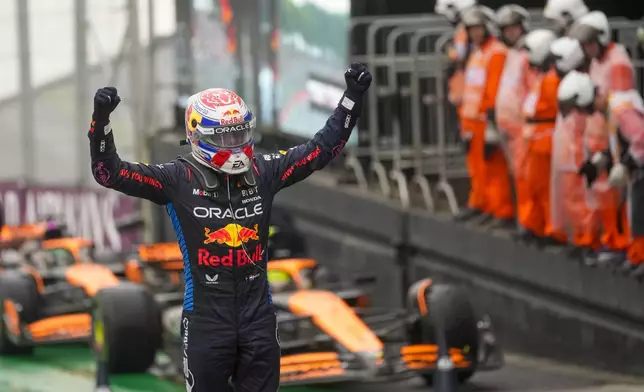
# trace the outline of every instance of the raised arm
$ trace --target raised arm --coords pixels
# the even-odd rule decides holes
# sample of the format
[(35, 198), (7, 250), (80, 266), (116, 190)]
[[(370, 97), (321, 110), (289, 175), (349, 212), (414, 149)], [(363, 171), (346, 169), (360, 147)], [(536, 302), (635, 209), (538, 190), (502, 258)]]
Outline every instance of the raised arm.
[(145, 164), (122, 161), (117, 153), (109, 118), (110, 114), (121, 102), (115, 87), (105, 87), (97, 91), (94, 100), (94, 111), (91, 126), (88, 135), (90, 142), (91, 165), (94, 178), (101, 185), (107, 188), (113, 189), (128, 195), (146, 199), (161, 205), (171, 203), (170, 194), (178, 176), (181, 172), (181, 167), (175, 163), (170, 163), (162, 165), (150, 166)]
[(258, 165), (260, 170), (266, 173), (272, 189), (275, 193), (282, 189), (306, 178), (315, 171), (324, 168), (333, 158), (339, 154), (348, 140), (355, 125), (361, 113), (363, 99), (363, 95), (371, 84), (372, 76), (366, 67), (361, 64), (354, 63), (345, 73), (346, 88), (345, 92), (333, 114), (329, 118), (323, 128), (317, 132), (313, 139), (304, 144), (293, 147), (286, 151), (260, 156)]

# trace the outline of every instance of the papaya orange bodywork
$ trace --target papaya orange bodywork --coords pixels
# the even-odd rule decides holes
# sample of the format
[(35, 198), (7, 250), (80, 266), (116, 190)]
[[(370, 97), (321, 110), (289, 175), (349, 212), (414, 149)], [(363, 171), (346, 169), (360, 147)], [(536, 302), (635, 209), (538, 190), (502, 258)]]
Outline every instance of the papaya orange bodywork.
[(311, 316), (314, 323), (326, 333), (352, 352), (383, 352), (383, 343), (374, 333), (341, 298), (330, 292), (314, 290), (300, 290), (289, 296), (288, 305), (291, 311), (296, 315)]
[(43, 249), (51, 249), (62, 248), (70, 250), (70, 251), (79, 249), (89, 247), (93, 245), (92, 241), (84, 238), (72, 237), (68, 237), (66, 238), (59, 238), (46, 240), (42, 242)]
[(15, 336), (20, 336), (20, 322), (18, 313), (14, 302), (10, 300), (3, 300), (4, 316), (4, 321), (8, 331)]
[[(429, 344), (419, 344), (402, 347), (400, 351), (401, 357), (406, 364), (408, 368), (416, 370), (435, 367), (439, 357), (438, 353), (439, 349), (437, 345)], [(464, 355), (462, 350), (455, 348), (450, 348), (449, 353), (451, 359), (455, 367), (460, 368), (467, 368), (471, 366), (471, 364)]]
[(341, 362), (338, 358), (337, 353), (331, 352), (321, 352), (317, 353), (308, 353), (291, 355), (281, 358), (280, 375), (281, 382), (302, 380), (316, 378), (335, 376), (341, 375), (345, 372)]
[(421, 284), (418, 290), (417, 295), (417, 299), (419, 307), (420, 314), (424, 316), (428, 314), (428, 308), (426, 296), (426, 290), (430, 287), (432, 283), (432, 279), (425, 279)]
[(10, 247), (24, 241), (33, 240), (38, 240), (43, 238), (47, 230), (48, 225), (47, 222), (38, 222), (40, 223), (24, 224), (25, 225), (11, 226), (5, 225), (0, 230), (0, 244), (4, 247)]
[(91, 336), (92, 322), (90, 314), (72, 314), (70, 315), (65, 315), (52, 317), (37, 321), (28, 325), (28, 330), (35, 342), (50, 340), (75, 339), (81, 339)]
[(132, 282), (137, 283), (143, 283), (143, 277), (137, 261), (133, 260), (130, 260), (125, 263), (125, 274), (126, 278)]
[(111, 287), (118, 285), (120, 280), (105, 266), (94, 264), (77, 264), (66, 269), (65, 274), (66, 279), (70, 284), (83, 287), (88, 295), (93, 296), (102, 288)]
[[(138, 252), (140, 260), (144, 262), (163, 262), (182, 261), (183, 256), (177, 242), (168, 242), (166, 243), (159, 243), (139, 246)], [(180, 267), (183, 268), (183, 263)]]

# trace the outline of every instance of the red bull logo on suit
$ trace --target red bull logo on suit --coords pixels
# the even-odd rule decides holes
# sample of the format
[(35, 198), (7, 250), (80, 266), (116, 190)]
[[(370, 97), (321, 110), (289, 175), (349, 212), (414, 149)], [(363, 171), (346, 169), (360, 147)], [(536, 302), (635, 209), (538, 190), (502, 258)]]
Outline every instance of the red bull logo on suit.
[[(247, 228), (235, 223), (231, 223), (222, 228), (213, 231), (209, 228), (204, 228), (204, 233), (205, 237), (204, 244), (215, 244), (226, 245), (231, 248), (237, 248), (251, 240), (255, 241), (259, 241), (258, 230), (258, 224), (253, 225), (253, 229)], [(227, 254), (221, 255), (216, 255), (207, 249), (198, 249), (198, 265), (203, 266), (232, 266), (234, 261), (240, 266), (261, 261), (262, 260), (263, 252), (261, 244), (257, 244), (253, 252), (248, 254), (246, 249), (229, 249)]]
[(254, 229), (250, 229), (237, 224), (229, 224), (222, 228), (214, 231), (209, 228), (205, 228), (205, 237), (204, 244), (210, 244), (214, 243), (221, 244), (226, 244), (227, 246), (235, 248), (241, 246), (242, 243), (246, 243), (250, 240), (259, 240), (258, 233), (258, 225), (254, 224)]

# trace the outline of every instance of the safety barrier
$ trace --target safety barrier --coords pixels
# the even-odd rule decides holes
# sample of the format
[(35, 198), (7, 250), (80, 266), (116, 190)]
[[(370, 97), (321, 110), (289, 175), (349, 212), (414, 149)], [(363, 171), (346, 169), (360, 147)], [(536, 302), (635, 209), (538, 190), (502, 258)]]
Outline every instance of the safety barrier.
[(434, 280), (452, 282), (465, 287), (478, 310), (490, 314), (505, 349), (627, 373), (644, 375), (644, 358), (640, 355), (644, 347), (644, 309), (641, 305), (644, 294), (644, 284), (628, 276), (612, 273), (608, 269), (590, 268), (572, 261), (562, 254), (541, 251), (517, 243), (485, 230), (474, 230), (420, 210), (403, 208), (391, 200), (329, 185), (327, 181), (311, 179), (280, 192), (275, 199), (275, 205), (292, 213), (313, 257), (326, 267), (340, 275), (369, 271), (377, 279), (371, 294), (375, 306), (400, 307), (405, 298), (405, 287), (415, 280), (430, 277)]
[[(419, 195), (423, 207), (430, 212), (436, 211), (437, 197), (443, 195), (452, 214), (458, 213), (459, 207), (452, 181), (467, 177), (464, 156), (459, 142), (458, 121), (453, 106), (447, 102), (447, 76), (445, 71), (450, 63), (443, 50), (452, 38), (453, 28), (441, 15), (418, 15), (390, 17), (364, 17), (353, 20), (351, 32), (357, 40), (364, 39), (365, 53), (352, 53), (352, 61), (365, 62), (372, 70), (374, 80), (368, 94), (366, 108), (366, 130), (362, 130), (368, 139), (367, 145), (349, 150), (346, 166), (353, 171), (362, 192), (370, 191), (370, 179), (375, 179), (375, 187), (387, 198), (397, 199), (404, 208), (411, 207), (413, 195)], [(638, 23), (626, 20), (616, 19), (611, 21), (615, 37), (628, 48), (638, 69), (644, 68), (644, 59), (637, 47), (636, 31)], [(532, 28), (549, 27), (540, 10), (530, 10)], [(641, 73), (637, 72), (637, 86), (642, 86)], [(363, 165), (366, 157), (368, 171)]]

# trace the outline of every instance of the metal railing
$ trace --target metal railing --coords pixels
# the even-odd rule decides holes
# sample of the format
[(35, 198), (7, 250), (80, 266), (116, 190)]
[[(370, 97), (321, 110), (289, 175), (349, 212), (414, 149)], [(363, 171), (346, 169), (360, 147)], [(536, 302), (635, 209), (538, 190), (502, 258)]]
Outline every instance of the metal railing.
[[(443, 196), (451, 213), (458, 214), (459, 208), (453, 181), (467, 177), (464, 154), (460, 146), (457, 117), (454, 109), (447, 99), (447, 69), (449, 61), (443, 49), (453, 36), (453, 28), (442, 16), (434, 15), (411, 16), (355, 18), (352, 22), (351, 33), (359, 28), (366, 31), (364, 38), (365, 53), (352, 53), (352, 61), (365, 62), (373, 72), (374, 79), (367, 98), (366, 129), (360, 130), (369, 139), (366, 144), (349, 150), (346, 165), (354, 174), (361, 190), (368, 192), (373, 187), (387, 198), (398, 200), (404, 208), (409, 208), (416, 199), (427, 211), (436, 211), (438, 197)], [(622, 19), (613, 19), (610, 23), (618, 40), (629, 49), (636, 69), (636, 85), (642, 87), (641, 72), (644, 65), (636, 35), (638, 23)], [(540, 10), (531, 10), (531, 28), (549, 27)]]

